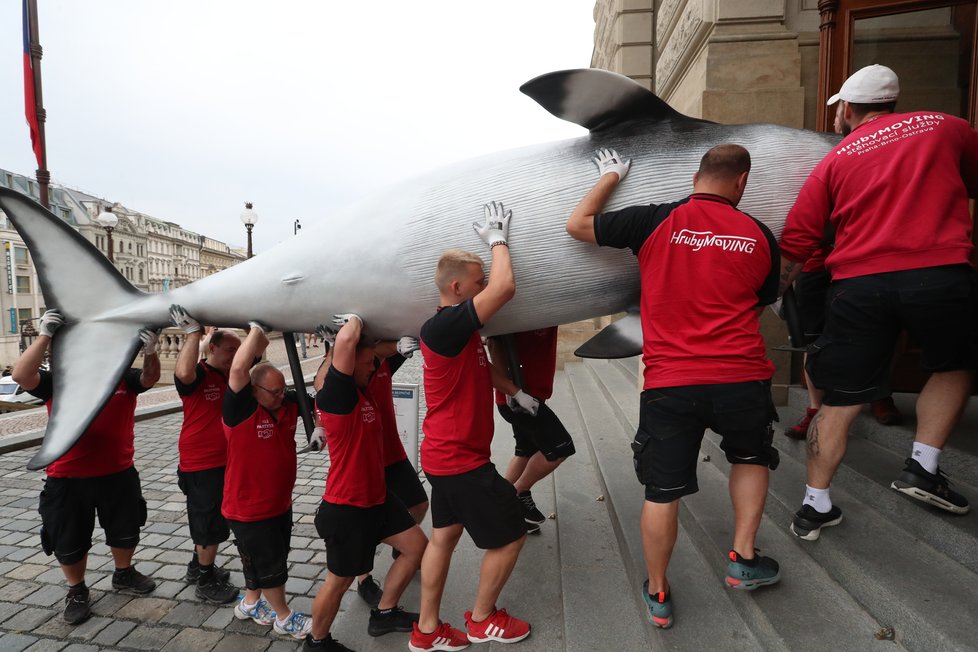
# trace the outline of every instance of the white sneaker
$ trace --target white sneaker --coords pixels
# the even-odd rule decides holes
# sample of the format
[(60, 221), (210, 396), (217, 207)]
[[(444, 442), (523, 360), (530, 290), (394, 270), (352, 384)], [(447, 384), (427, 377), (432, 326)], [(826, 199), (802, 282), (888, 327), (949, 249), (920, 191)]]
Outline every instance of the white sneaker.
[(275, 620), (273, 627), (274, 631), (281, 635), (290, 636), (296, 639), (304, 639), (306, 635), (311, 632), (311, 617), (294, 610), (291, 615), (281, 625), (279, 620)]
[(272, 625), (276, 620), (276, 614), (265, 600), (261, 599), (250, 609), (244, 608), (244, 595), (234, 608), (234, 615), (237, 619), (242, 620), (250, 619), (259, 624), (265, 626)]

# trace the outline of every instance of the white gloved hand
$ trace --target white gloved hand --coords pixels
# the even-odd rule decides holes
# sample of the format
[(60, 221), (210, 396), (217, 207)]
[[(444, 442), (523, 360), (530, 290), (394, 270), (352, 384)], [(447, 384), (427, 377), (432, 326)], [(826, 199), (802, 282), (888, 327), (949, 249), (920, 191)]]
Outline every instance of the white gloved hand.
[(418, 339), (407, 336), (406, 335), (398, 340), (396, 347), (399, 354), (406, 358), (410, 358), (415, 351), (419, 350), (420, 346)]
[(260, 330), (267, 336), (271, 329), (270, 327), (256, 320), (248, 321), (249, 330), (256, 328)]
[(323, 450), (325, 447), (325, 435), (323, 427), (316, 427), (310, 435), (309, 445), (314, 450)]
[(592, 160), (598, 168), (600, 176), (610, 173), (617, 173), (620, 182), (624, 179), (630, 168), (631, 161), (622, 159), (616, 151), (612, 149), (601, 149), (595, 151), (595, 158)]
[(353, 313), (346, 313), (342, 314), (338, 314), (334, 315), (333, 320), (333, 324), (338, 327), (341, 327), (353, 319), (357, 319), (360, 323), (362, 328), (363, 320), (357, 314)]
[(329, 346), (332, 347), (335, 343), (336, 332), (332, 329), (322, 324), (315, 329), (315, 333)]
[(144, 328), (139, 330), (139, 336), (143, 344), (143, 355), (156, 355), (158, 351), (156, 351), (159, 338), (159, 332)]
[(63, 316), (55, 309), (49, 309), (42, 316), (39, 323), (39, 333), (48, 337), (53, 337), (54, 332), (63, 325), (65, 321)]
[(514, 411), (527, 413), (533, 416), (536, 416), (540, 405), (539, 400), (527, 394), (522, 390), (518, 390), (516, 394), (511, 397), (507, 397), (506, 401), (508, 406)]
[(502, 203), (493, 202), (484, 205), (485, 221), (483, 225), (476, 221), (472, 223), (473, 228), (480, 237), (491, 249), (494, 244), (508, 244), (508, 236), (509, 224), (512, 213), (505, 210)]
[(179, 305), (173, 304), (170, 308), (170, 312), (171, 320), (174, 326), (181, 329), (184, 333), (188, 335), (202, 330), (201, 324), (187, 313), (185, 309)]

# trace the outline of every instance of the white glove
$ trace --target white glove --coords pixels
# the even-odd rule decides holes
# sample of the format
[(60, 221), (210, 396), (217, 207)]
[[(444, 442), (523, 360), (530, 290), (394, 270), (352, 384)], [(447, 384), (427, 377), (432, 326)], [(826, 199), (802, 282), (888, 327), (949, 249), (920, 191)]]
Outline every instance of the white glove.
[(325, 447), (325, 435), (323, 427), (316, 427), (310, 435), (309, 446), (314, 450), (323, 450)]
[(516, 394), (511, 397), (507, 397), (506, 401), (508, 406), (513, 410), (517, 412), (524, 412), (536, 417), (539, 407), (539, 400), (527, 394), (522, 390), (518, 390)]
[(315, 329), (315, 333), (322, 338), (325, 343), (331, 347), (335, 344), (336, 332), (325, 325), (320, 325)]
[(334, 315), (333, 319), (333, 323), (337, 328), (341, 327), (350, 321), (355, 318), (360, 322), (361, 326), (363, 325), (363, 320), (357, 314), (351, 313), (346, 313), (344, 314), (338, 314)]
[(419, 350), (420, 346), (418, 339), (406, 336), (399, 339), (396, 346), (397, 352), (405, 358), (410, 358), (415, 351)]
[(601, 149), (595, 151), (595, 157), (593, 161), (598, 168), (600, 177), (611, 172), (615, 173), (619, 176), (619, 181), (624, 180), (630, 167), (631, 161), (622, 159), (616, 151), (612, 149)]
[(271, 329), (270, 327), (256, 320), (248, 321), (249, 330), (256, 328), (260, 330), (267, 336)]
[(485, 217), (485, 223), (480, 225), (477, 221), (472, 224), (473, 228), (483, 241), (491, 248), (496, 244), (507, 244), (509, 224), (511, 217), (511, 211), (505, 211), (502, 203), (493, 202), (484, 205)]
[(143, 355), (156, 355), (158, 351), (156, 351), (159, 338), (159, 332), (148, 329), (140, 329), (139, 336), (143, 344)]
[(170, 306), (170, 312), (171, 320), (174, 326), (181, 329), (184, 333), (188, 335), (202, 330), (201, 324), (187, 313), (185, 309), (178, 305), (174, 304)]
[(40, 335), (44, 335), (52, 338), (55, 331), (64, 324), (64, 317), (55, 309), (49, 309), (42, 316), (39, 323), (39, 329)]

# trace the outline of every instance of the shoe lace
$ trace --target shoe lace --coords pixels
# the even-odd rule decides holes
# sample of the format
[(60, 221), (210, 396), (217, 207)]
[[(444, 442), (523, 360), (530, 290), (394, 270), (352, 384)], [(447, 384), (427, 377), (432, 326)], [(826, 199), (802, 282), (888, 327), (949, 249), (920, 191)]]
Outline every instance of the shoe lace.
[(297, 611), (294, 611), (289, 618), (286, 624), (285, 629), (289, 631), (299, 631), (303, 629), (308, 618), (306, 615)]
[(529, 509), (536, 509), (535, 501), (533, 499), (531, 494), (527, 493), (519, 496), (522, 503)]
[(267, 601), (260, 599), (256, 604), (252, 611), (253, 617), (264, 619), (275, 615)]

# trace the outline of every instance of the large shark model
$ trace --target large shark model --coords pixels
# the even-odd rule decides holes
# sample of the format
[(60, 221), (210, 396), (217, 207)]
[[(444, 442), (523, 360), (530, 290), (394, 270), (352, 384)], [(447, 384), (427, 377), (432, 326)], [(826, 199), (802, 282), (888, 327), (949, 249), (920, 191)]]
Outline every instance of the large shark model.
[[(25, 196), (0, 187), (0, 207), (12, 221), (32, 253), (47, 306), (58, 308), (67, 319), (52, 341), (55, 403), (42, 446), (27, 468), (43, 468), (68, 451), (103, 406), (140, 347), (138, 329), (168, 326), (170, 304), (179, 304), (203, 323), (236, 326), (256, 319), (284, 332), (311, 332), (335, 313), (361, 314), (372, 337), (391, 339), (416, 334), (439, 302), (433, 276), (437, 259), (446, 248), (459, 247), (487, 255), (485, 246), (470, 226), (487, 201), (501, 201), (513, 214), (509, 237), (518, 290), (515, 298), (486, 325), (485, 335), (524, 331), (620, 312), (638, 305), (639, 281), (635, 259), (629, 251), (599, 248), (572, 240), (563, 229), (569, 214), (597, 179), (592, 159), (595, 148), (613, 148), (632, 161), (630, 173), (611, 198), (608, 209), (680, 199), (691, 192), (693, 174), (707, 148), (731, 141), (747, 147), (754, 162), (741, 207), (780, 235), (785, 216), (809, 172), (839, 139), (834, 136), (767, 124), (725, 126), (683, 116), (631, 79), (606, 71), (587, 69), (549, 73), (528, 82), (520, 89), (555, 115), (590, 129), (588, 136), (504, 152), (457, 164), (388, 190), (326, 219), (322, 225), (234, 267), (161, 295), (139, 292), (78, 232)], [(622, 320), (597, 336), (600, 357), (634, 355), (640, 348), (640, 332), (635, 318)]]

